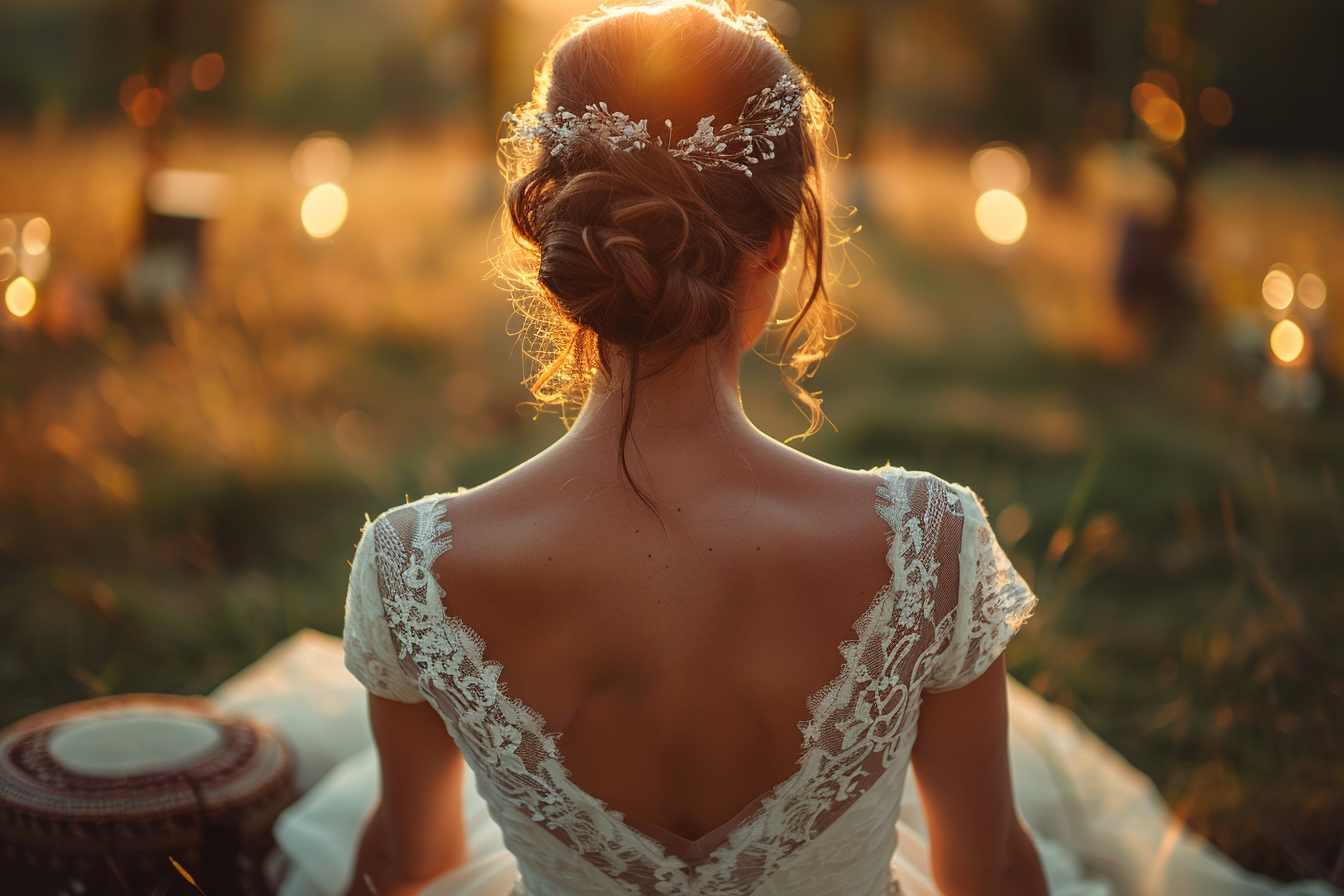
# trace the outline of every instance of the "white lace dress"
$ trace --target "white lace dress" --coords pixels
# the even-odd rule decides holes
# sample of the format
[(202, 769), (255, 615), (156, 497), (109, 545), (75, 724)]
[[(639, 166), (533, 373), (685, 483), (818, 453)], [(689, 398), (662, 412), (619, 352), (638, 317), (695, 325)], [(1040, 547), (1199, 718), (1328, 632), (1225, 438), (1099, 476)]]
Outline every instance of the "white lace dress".
[[(484, 643), (464, 622), (445, 612), (445, 595), (430, 569), (452, 545), (452, 496), (432, 496), (389, 512), (366, 528), (353, 564), (345, 633), (346, 666), (373, 694), (406, 702), (430, 700), (463, 752), (478, 789), (518, 866), (517, 896), (681, 896), (881, 896), (899, 890), (891, 865), (897, 844), (896, 826), (923, 691), (959, 688), (983, 672), (1031, 612), (1036, 600), (998, 547), (976, 497), (933, 476), (886, 468), (875, 498), (876, 511), (890, 525), (890, 580), (855, 624), (856, 639), (838, 646), (836, 679), (809, 700), (797, 770), (762, 799), (755, 810), (676, 855), (570, 780), (556, 737), (537, 713), (508, 695), (501, 666), (483, 658)], [(950, 563), (961, 584), (958, 601), (938, 601), (935, 585)], [(955, 544), (960, 531), (960, 555), (938, 556), (939, 545)], [(953, 540), (939, 534), (951, 526)]]
[[(939, 896), (930, 876), (923, 815), (907, 774), (923, 692), (960, 688), (986, 670), (1031, 612), (1036, 600), (1003, 554), (973, 493), (928, 474), (883, 468), (874, 506), (891, 531), (887, 558), (892, 577), (854, 626), (856, 638), (839, 647), (835, 680), (808, 700), (797, 770), (737, 818), (675, 853), (569, 780), (559, 740), (540, 715), (507, 694), (505, 669), (485, 659), (482, 638), (445, 610), (445, 596), (430, 568), (452, 545), (452, 495), (433, 495), (387, 512), (365, 527), (352, 567), (344, 639), (344, 664), (371, 693), (403, 702), (429, 701), (440, 714), (468, 764), (467, 862), (428, 885), (423, 896), (883, 896)], [(1014, 792), (1039, 845), (1052, 892), (1068, 896), (1335, 893), (1322, 884), (1276, 885), (1245, 873), (1170, 818), (1150, 782), (1070, 717), (1014, 683), (1009, 686)], [(276, 825), (277, 840), (290, 861), (280, 896), (337, 896), (348, 885), (360, 829), (378, 790), (375, 750), (332, 745), (352, 731), (369, 743), (357, 687), (337, 667), (336, 645), (317, 633), (300, 633), (212, 695), (227, 708), (268, 719), (297, 746), (300, 787), (322, 778)], [(938, 598), (937, 579), (958, 575), (956, 600)], [(333, 751), (348, 757), (331, 771)]]

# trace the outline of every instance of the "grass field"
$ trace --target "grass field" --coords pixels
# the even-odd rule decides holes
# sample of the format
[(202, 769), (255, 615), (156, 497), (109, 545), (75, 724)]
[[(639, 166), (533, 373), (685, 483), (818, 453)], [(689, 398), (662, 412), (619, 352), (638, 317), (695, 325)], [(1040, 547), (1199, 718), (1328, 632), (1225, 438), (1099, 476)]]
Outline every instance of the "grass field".
[[(1344, 284), (1329, 248), (1344, 241), (1344, 180), (1339, 171), (1229, 161), (1202, 180), (1189, 270), (1206, 298), (1198, 325), (1158, 341), (1125, 322), (1109, 297), (1118, 223), (1142, 205), (1122, 156), (1090, 158), (1070, 192), (1028, 196), (1032, 222), (1021, 246), (991, 253), (972, 223), (964, 152), (895, 138), (878, 142), (840, 175), (841, 191), (860, 208), (844, 299), (857, 321), (816, 378), (833, 424), (800, 447), (836, 464), (925, 468), (977, 490), (1013, 559), (1042, 599), (1037, 616), (1008, 652), (1013, 674), (1076, 713), (1156, 782), (1175, 811), (1246, 866), (1281, 878), (1344, 876), (1344, 422), (1336, 378), (1342, 320), (1329, 304), (1318, 344), (1328, 387), (1317, 412), (1271, 412), (1260, 398), (1264, 362), (1228, 345), (1227, 327), (1251, 313), (1268, 264), (1297, 258)], [(289, 633), (306, 626), (339, 633), (346, 574), (363, 517), (417, 495), (475, 484), (517, 463), (563, 431), (555, 417), (531, 418), (507, 305), (484, 264), (497, 187), (481, 145), (455, 134), (377, 139), (355, 147), (348, 223), (331, 241), (317, 245), (301, 231), (287, 140), (186, 133), (172, 146), (173, 165), (221, 170), (233, 178), (223, 214), (207, 231), (200, 295), (162, 317), (125, 315), (116, 304), (126, 254), (135, 243), (139, 157), (128, 133), (72, 133), (57, 141), (0, 134), (0, 212), (41, 212), (51, 221), (53, 262), (32, 315), (0, 326), (0, 722), (81, 697), (128, 691), (206, 692)], [(743, 402), (764, 431), (784, 438), (804, 427), (765, 359), (746, 359)]]

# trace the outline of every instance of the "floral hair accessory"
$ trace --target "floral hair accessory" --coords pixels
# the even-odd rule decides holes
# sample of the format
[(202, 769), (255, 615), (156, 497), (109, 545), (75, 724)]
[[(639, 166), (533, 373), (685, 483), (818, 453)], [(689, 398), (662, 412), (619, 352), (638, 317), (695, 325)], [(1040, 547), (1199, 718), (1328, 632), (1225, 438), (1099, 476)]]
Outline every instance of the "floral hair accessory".
[(651, 136), (645, 119), (635, 121), (623, 112), (609, 110), (605, 102), (587, 105), (583, 113), (576, 114), (559, 106), (554, 114), (543, 110), (532, 115), (508, 113), (503, 118), (511, 127), (510, 141), (521, 142), (540, 139), (550, 143), (550, 156), (561, 156), (570, 153), (581, 140), (594, 139), (607, 143), (613, 151), (631, 152), (655, 145), (663, 148), (673, 156), (691, 163), (699, 170), (709, 167), (727, 167), (752, 175), (750, 166), (775, 157), (774, 137), (782, 136), (796, 121), (801, 110), (806, 89), (794, 76), (784, 75), (774, 85), (749, 98), (735, 123), (727, 123), (715, 130), (713, 115), (701, 118), (694, 133), (672, 145), (672, 121), (665, 120), (669, 138)]

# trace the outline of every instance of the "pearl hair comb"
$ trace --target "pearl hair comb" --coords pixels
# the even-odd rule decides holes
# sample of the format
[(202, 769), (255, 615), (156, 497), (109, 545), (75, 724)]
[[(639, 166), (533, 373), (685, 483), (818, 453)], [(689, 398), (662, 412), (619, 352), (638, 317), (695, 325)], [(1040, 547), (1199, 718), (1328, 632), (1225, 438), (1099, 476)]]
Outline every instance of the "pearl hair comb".
[(783, 135), (796, 121), (801, 110), (806, 88), (792, 75), (784, 75), (772, 87), (764, 89), (747, 100), (736, 122), (725, 124), (715, 130), (713, 114), (700, 119), (694, 133), (673, 145), (671, 139), (673, 126), (670, 120), (664, 122), (668, 130), (667, 141), (650, 135), (647, 119), (635, 121), (623, 112), (609, 110), (605, 102), (587, 105), (580, 115), (559, 106), (555, 113), (544, 111), (528, 114), (507, 113), (503, 118), (511, 127), (510, 141), (521, 142), (540, 139), (550, 143), (550, 156), (570, 154), (580, 140), (593, 139), (606, 142), (613, 151), (633, 152), (654, 145), (664, 148), (670, 155), (693, 164), (696, 169), (723, 167), (742, 171), (749, 177), (753, 174), (750, 166), (775, 157), (775, 137)]

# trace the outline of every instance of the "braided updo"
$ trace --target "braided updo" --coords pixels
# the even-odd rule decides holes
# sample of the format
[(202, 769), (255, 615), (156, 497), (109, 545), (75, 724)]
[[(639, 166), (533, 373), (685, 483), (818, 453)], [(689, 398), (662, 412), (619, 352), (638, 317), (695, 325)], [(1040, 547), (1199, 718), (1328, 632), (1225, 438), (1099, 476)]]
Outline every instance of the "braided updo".
[[(672, 133), (650, 126), (665, 142), (626, 153), (599, 139), (573, 139), (555, 154), (547, 138), (501, 140), (501, 164), (508, 184), (504, 224), (506, 243), (496, 266), (513, 287), (515, 302), (526, 323), (524, 348), (538, 366), (528, 384), (539, 404), (565, 408), (585, 398), (597, 368), (609, 374), (614, 352), (627, 360), (626, 415), (620, 443), (623, 467), (641, 360), (651, 352), (670, 357), (692, 347), (740, 338), (734, 286), (744, 259), (762, 255), (776, 230), (792, 231), (793, 248), (802, 252), (797, 313), (788, 319), (781, 346), (781, 367), (787, 387), (810, 414), (809, 435), (821, 425), (820, 400), (801, 385), (833, 342), (836, 320), (827, 296), (828, 202), (821, 163), (829, 127), (829, 107), (773, 36), (737, 14), (720, 0), (666, 0), (655, 4), (615, 7), (577, 20), (561, 32), (543, 60), (531, 102), (518, 110), (521, 116), (604, 103), (635, 121), (672, 122)], [(697, 167), (663, 148), (691, 134), (702, 117), (714, 115), (716, 125), (737, 120), (746, 100), (788, 75), (806, 89), (799, 120), (774, 139), (775, 154), (751, 165), (751, 176), (728, 167)]]

